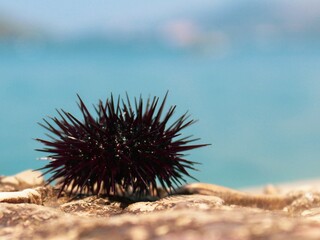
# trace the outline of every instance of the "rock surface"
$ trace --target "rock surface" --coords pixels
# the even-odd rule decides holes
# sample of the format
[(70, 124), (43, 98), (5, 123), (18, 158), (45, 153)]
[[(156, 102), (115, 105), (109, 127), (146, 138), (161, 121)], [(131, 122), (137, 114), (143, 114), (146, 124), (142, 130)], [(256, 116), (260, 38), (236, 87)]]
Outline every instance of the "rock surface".
[(17, 190), (22, 190), (26, 188), (33, 187), (41, 186), (44, 185), (44, 178), (42, 177), (40, 172), (31, 170), (30, 169), (25, 171), (24, 171), (17, 174), (13, 176), (1, 177), (0, 180), (0, 189), (11, 189), (12, 191)]
[[(296, 191), (293, 185), (290, 189), (272, 188), (268, 187), (267, 192), (270, 194), (250, 194), (210, 184), (199, 183), (187, 185), (178, 190), (176, 195), (167, 196), (155, 201), (137, 201), (120, 197), (76, 196), (72, 198), (65, 196), (57, 198), (58, 190), (51, 186), (44, 186), (43, 179), (29, 181), (20, 178), (18, 183), (7, 179), (17, 179), (17, 176), (0, 178), (0, 201), (3, 196), (0, 206), (0, 239), (104, 239), (109, 238), (114, 240), (131, 239), (141, 240), (148, 239), (238, 239), (269, 239), (273, 240), (284, 239), (320, 239), (320, 195), (316, 188), (308, 188), (313, 190), (302, 190)], [(38, 201), (19, 201), (16, 195), (21, 196), (21, 192), (37, 193)], [(40, 173), (29, 172), (25, 179), (32, 179)]]

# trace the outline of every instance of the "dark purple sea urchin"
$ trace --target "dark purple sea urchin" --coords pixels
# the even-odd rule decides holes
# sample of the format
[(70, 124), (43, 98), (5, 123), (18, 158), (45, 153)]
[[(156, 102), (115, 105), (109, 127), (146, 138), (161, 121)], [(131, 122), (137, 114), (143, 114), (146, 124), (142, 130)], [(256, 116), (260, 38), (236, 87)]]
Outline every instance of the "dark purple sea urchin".
[(167, 113), (162, 117), (167, 94), (158, 108), (159, 97), (148, 99), (145, 107), (141, 96), (138, 102), (135, 97), (135, 105), (133, 109), (127, 95), (127, 103), (119, 97), (116, 104), (111, 93), (111, 98), (104, 103), (100, 100), (95, 109), (97, 116), (95, 117), (90, 113), (80, 97), (78, 105), (83, 116), (83, 122), (64, 110), (56, 110), (61, 119), (50, 117), (54, 125), (44, 119), (45, 124), (38, 123), (55, 136), (47, 135), (51, 140), (36, 139), (47, 147), (37, 150), (51, 154), (46, 159), (50, 161), (43, 169), (47, 171), (43, 174), (51, 173), (48, 183), (57, 180), (61, 187), (60, 193), (67, 188), (72, 192), (113, 195), (120, 190), (124, 192), (130, 190), (133, 194), (142, 195), (158, 194), (157, 182), (168, 192), (185, 182), (183, 175), (191, 177), (186, 169), (193, 169), (194, 162), (185, 159), (185, 151), (205, 146), (208, 144), (191, 145), (190, 143), (199, 139), (190, 139), (191, 136), (185, 137), (180, 137), (180, 131), (192, 124), (195, 120), (188, 120), (189, 116), (184, 114), (169, 126), (167, 126), (177, 106), (171, 106)]

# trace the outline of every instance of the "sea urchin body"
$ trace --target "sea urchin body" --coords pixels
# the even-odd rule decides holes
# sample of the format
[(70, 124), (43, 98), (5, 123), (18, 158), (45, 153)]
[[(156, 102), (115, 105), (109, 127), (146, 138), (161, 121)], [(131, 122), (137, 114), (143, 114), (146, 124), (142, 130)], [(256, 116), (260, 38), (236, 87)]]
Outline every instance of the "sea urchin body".
[(45, 148), (36, 150), (51, 154), (45, 158), (50, 162), (42, 168), (47, 171), (43, 174), (51, 173), (48, 183), (57, 180), (61, 187), (60, 193), (67, 188), (72, 192), (98, 194), (103, 193), (109, 195), (115, 194), (120, 186), (121, 192), (130, 190), (133, 194), (148, 195), (158, 191), (157, 184), (161, 185), (166, 191), (170, 191), (185, 182), (184, 176), (190, 176), (187, 170), (192, 169), (195, 162), (185, 159), (185, 151), (208, 145), (206, 144), (192, 145), (191, 142), (198, 140), (187, 137), (181, 137), (180, 131), (195, 122), (185, 114), (169, 125), (176, 106), (171, 106), (167, 113), (162, 117), (167, 95), (159, 105), (159, 98), (148, 99), (145, 106), (141, 97), (135, 100), (135, 107), (131, 105), (128, 95), (126, 101), (119, 97), (116, 104), (112, 96), (104, 102), (100, 101), (95, 107), (97, 116), (93, 116), (89, 111), (80, 97), (78, 105), (83, 116), (82, 122), (67, 111), (57, 110), (60, 118), (50, 117), (53, 124), (44, 119), (44, 124), (38, 123), (52, 134), (47, 135), (51, 140), (35, 139), (45, 145)]

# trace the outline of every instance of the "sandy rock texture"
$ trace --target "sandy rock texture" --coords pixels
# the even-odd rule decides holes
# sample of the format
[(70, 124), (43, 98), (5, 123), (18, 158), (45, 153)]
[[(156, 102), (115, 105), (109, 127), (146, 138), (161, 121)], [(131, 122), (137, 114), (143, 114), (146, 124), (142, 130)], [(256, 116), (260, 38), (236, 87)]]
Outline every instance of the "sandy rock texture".
[[(138, 240), (151, 239), (226, 239), (230, 240), (267, 239), (273, 240), (284, 239), (296, 240), (305, 239), (320, 239), (320, 195), (317, 187), (318, 181), (312, 182), (310, 187), (302, 189), (294, 185), (279, 187), (267, 187), (264, 192), (262, 188), (252, 190), (248, 193), (210, 184), (200, 183), (186, 185), (177, 190), (176, 194), (168, 196), (152, 201), (140, 201), (123, 197), (83, 196), (70, 196), (62, 194), (61, 198), (57, 198), (59, 190), (52, 186), (45, 186), (44, 181), (38, 172), (28, 171), (28, 176), (24, 175), (27, 180), (13, 176), (0, 178), (0, 239), (47, 239), (51, 240), (62, 239), (134, 239)], [(37, 199), (33, 199), (36, 195)]]
[(25, 171), (24, 171), (17, 174), (13, 176), (0, 176), (0, 190), (1, 192), (10, 191), (22, 190), (28, 188), (36, 187), (39, 186), (43, 186), (45, 182), (44, 183), (44, 178), (42, 177), (40, 172), (31, 170), (30, 169)]

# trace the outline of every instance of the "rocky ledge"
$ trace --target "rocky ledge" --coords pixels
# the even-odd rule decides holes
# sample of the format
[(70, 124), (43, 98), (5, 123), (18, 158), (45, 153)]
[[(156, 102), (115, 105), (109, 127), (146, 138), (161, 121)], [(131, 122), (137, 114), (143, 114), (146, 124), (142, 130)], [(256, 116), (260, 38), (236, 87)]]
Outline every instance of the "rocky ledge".
[(277, 188), (269, 186), (259, 193), (260, 189), (254, 189), (248, 193), (210, 184), (196, 183), (183, 186), (173, 195), (167, 196), (151, 201), (135, 201), (129, 198), (119, 197), (79, 196), (68, 197), (67, 195), (57, 198), (59, 190), (52, 186), (46, 186), (40, 173), (29, 170), (14, 176), (0, 178), (0, 239), (111, 239), (115, 240), (132, 239), (227, 239), (231, 240), (252, 239), (291, 239), (320, 239), (320, 193), (317, 182), (310, 184), (299, 184)]

